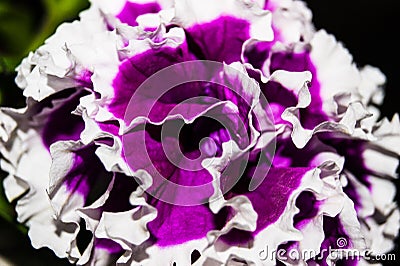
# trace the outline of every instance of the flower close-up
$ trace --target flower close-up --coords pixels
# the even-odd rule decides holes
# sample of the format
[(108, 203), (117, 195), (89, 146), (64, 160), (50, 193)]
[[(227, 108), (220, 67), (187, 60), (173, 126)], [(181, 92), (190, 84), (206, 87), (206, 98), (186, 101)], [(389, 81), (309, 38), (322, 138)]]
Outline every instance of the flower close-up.
[(395, 200), (397, 171), (400, 153), (400, 120), (397, 114), (390, 118), (381, 117), (380, 107), (383, 102), (386, 77), (379, 69), (369, 65), (359, 67), (343, 44), (325, 30), (317, 30), (313, 24), (311, 12), (304, 2), (292, 0), (91, 0), (90, 7), (81, 13), (78, 20), (61, 24), (45, 43), (25, 57), (17, 68), (16, 82), (26, 100), (26, 107), (20, 108), (2, 107), (0, 111), (0, 135), (1, 169), (8, 174), (3, 183), (4, 193), (15, 208), (17, 221), (27, 227), (31, 244), (35, 249), (48, 248), (58, 257), (77, 265), (337, 265), (377, 265), (376, 257), (393, 251), (400, 227), (400, 212)]

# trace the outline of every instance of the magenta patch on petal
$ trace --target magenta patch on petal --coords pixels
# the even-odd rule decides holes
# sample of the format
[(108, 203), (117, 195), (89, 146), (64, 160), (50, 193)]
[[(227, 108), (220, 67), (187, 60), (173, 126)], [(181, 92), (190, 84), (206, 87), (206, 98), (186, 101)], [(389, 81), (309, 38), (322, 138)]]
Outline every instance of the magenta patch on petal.
[(261, 42), (253, 45), (247, 48), (247, 49), (244, 53), (244, 58), (246, 63), (250, 63), (254, 68), (258, 69), (262, 69), (263, 66), (265, 62), (270, 55), (271, 48), (272, 48), (275, 43), (276, 42)]
[(330, 120), (324, 112), (322, 108), (322, 104), (321, 89), (320, 84), (318, 80), (318, 74), (317, 70), (312, 61), (310, 57), (309, 52), (297, 53), (280, 52), (278, 53), (274, 53), (271, 57), (271, 62), (270, 69), (271, 73), (277, 70), (297, 71), (295, 72), (303, 71), (310, 71), (312, 74), (312, 80), (309, 85), (309, 89), (311, 96), (311, 103), (308, 107), (304, 109), (300, 109), (300, 119), (303, 126), (307, 129), (312, 129), (319, 124), (325, 121), (329, 121)]
[(368, 180), (368, 175), (374, 175), (375, 173), (366, 166), (364, 161), (363, 154), (368, 148), (376, 148), (373, 146), (369, 146), (369, 142), (359, 139), (348, 139), (347, 135), (336, 133), (338, 134), (330, 133), (325, 133), (320, 135), (323, 142), (335, 148), (338, 154), (345, 157), (345, 161), (344, 168), (350, 171), (357, 179), (360, 182), (370, 189), (371, 184)]
[(136, 21), (137, 17), (144, 14), (153, 13), (158, 13), (161, 9), (161, 8), (158, 3), (154, 2), (140, 4), (127, 1), (125, 5), (119, 14), (116, 16), (121, 22), (126, 23), (131, 26), (137, 26), (138, 24)]
[(92, 178), (89, 172), (84, 171), (90, 169), (85, 165), (85, 161), (89, 159), (92, 154), (90, 152), (94, 152), (93, 148), (91, 149), (83, 149), (76, 152), (73, 165), (72, 167), (65, 177), (65, 181), (69, 190), (73, 192), (77, 192), (85, 196), (89, 193), (90, 189), (89, 182), (88, 178)]
[[(321, 245), (320, 251), (325, 250), (325, 252), (318, 256), (316, 262), (320, 265), (328, 266), (326, 260), (329, 255), (329, 250), (336, 249), (344, 249), (349, 248), (351, 243), (350, 238), (346, 232), (338, 216), (333, 217), (323, 216), (323, 230), (325, 237)], [(353, 265), (353, 262), (350, 260), (345, 260), (343, 265)]]
[(250, 38), (249, 26), (249, 22), (245, 20), (227, 16), (223, 16), (213, 21), (201, 24), (198, 24), (186, 29), (186, 35), (190, 51), (199, 59), (230, 63), (238, 61), (242, 61), (240, 57), (243, 43)]
[[(47, 107), (53, 108), (48, 116), (46, 123), (42, 131), (42, 139), (45, 146), (49, 149), (50, 145), (57, 141), (64, 140), (78, 140), (80, 137), (80, 135), (84, 128), (84, 123), (82, 117), (72, 114), (72, 113), (76, 108), (79, 104), (80, 98), (88, 93), (84, 91), (72, 94), (69, 89), (56, 94), (52, 97), (48, 98), (41, 102), (45, 106), (49, 106)], [(66, 95), (71, 94), (63, 103), (57, 106), (54, 102), (59, 98), (65, 97), (65, 93)]]
[(305, 191), (300, 194), (296, 200), (296, 205), (299, 209), (299, 213), (294, 216), (294, 224), (297, 229), (301, 229), (304, 226), (309, 223), (311, 219), (315, 217), (318, 213), (320, 204), (316, 199), (315, 195), (311, 192), (309, 191)]
[(288, 200), (293, 191), (299, 187), (303, 176), (312, 168), (271, 168), (269, 171), (267, 176), (261, 184), (255, 191), (249, 192), (247, 190), (248, 184), (246, 178), (242, 178), (233, 190), (231, 196), (239, 195), (242, 194), (247, 196), (251, 202), (254, 209), (258, 213), (257, 227), (254, 232), (241, 231), (236, 229), (232, 230), (227, 234), (220, 238), (225, 242), (234, 245), (242, 243), (246, 243), (252, 239), (261, 231), (278, 220), (284, 211), (288, 203)]
[(264, 4), (264, 8), (265, 10), (274, 11), (277, 9), (277, 5), (271, 1), (270, 0), (266, 0)]
[[(274, 103), (283, 107), (284, 108), (286, 108), (297, 105), (297, 99), (296, 95), (292, 92), (288, 90), (280, 84), (276, 82), (272, 81), (269, 82), (265, 84), (260, 84), (262, 85), (261, 90), (266, 97), (268, 101), (268, 103)], [(281, 114), (277, 115), (275, 115), (275, 117), (278, 121), (281, 120), (280, 116)]]
[[(133, 130), (126, 138), (124, 148), (125, 159), (133, 170), (144, 169), (153, 177), (153, 183), (150, 190), (158, 193), (153, 197), (149, 197), (148, 203), (157, 208), (157, 216), (155, 220), (151, 221), (148, 225), (153, 241), (159, 246), (168, 246), (180, 244), (191, 240), (203, 238), (211, 230), (216, 229), (215, 221), (215, 217), (206, 203), (200, 205), (190, 206), (179, 206), (184, 201), (193, 198), (197, 198), (200, 200), (207, 201), (214, 191), (211, 183), (212, 177), (206, 169), (195, 170), (186, 170), (174, 164), (166, 157), (164, 148), (168, 150), (169, 142), (163, 144), (167, 147), (162, 146), (161, 126), (147, 125)], [(197, 159), (200, 153), (198, 142), (205, 136), (212, 136), (214, 132), (218, 132), (220, 126), (211, 120), (204, 118), (199, 118), (189, 125), (184, 125), (180, 133), (179, 138), (175, 139), (179, 144), (178, 148), (171, 151), (180, 150), (185, 157), (192, 159)], [(165, 179), (180, 186), (194, 187), (205, 185), (199, 190), (194, 190), (194, 192), (190, 194), (179, 188), (176, 190), (170, 190), (168, 186), (165, 186)], [(176, 205), (164, 202), (155, 196), (163, 197), (167, 193), (169, 198), (174, 198), (179, 203)], [(225, 135), (214, 136), (216, 141), (226, 141)], [(174, 120), (169, 122), (174, 126)]]
[(346, 187), (343, 188), (343, 190), (348, 197), (353, 201), (355, 210), (358, 212), (363, 207), (362, 205), (361, 198), (357, 191), (357, 190), (352, 183), (353, 182), (349, 180), (346, 186)]
[(119, 253), (123, 251), (122, 247), (117, 243), (110, 239), (101, 238), (97, 238), (95, 241), (95, 247), (99, 249), (103, 249), (108, 251), (110, 254), (114, 254)]
[(64, 177), (64, 181), (68, 189), (72, 193), (78, 193), (84, 197), (85, 201), (87, 200), (89, 196), (95, 189), (99, 190), (100, 187), (105, 186), (110, 182), (110, 176), (112, 175), (105, 171), (103, 165), (99, 159), (95, 154), (96, 146), (92, 145), (90, 146), (86, 146), (75, 151), (74, 151), (74, 161), (73, 165), (69, 171)]
[[(213, 191), (211, 183), (212, 178), (208, 171), (204, 169), (196, 171), (187, 171), (174, 165), (166, 158), (160, 143), (160, 136), (157, 127), (150, 126), (145, 140), (146, 146), (146, 151), (150, 158), (153, 167), (149, 169), (144, 159), (145, 155), (132, 151), (137, 150), (137, 144), (142, 141), (133, 135), (131, 141), (132, 152), (128, 151), (124, 154), (135, 156), (134, 163), (131, 167), (135, 169), (145, 169), (154, 177), (160, 175), (165, 178), (174, 183), (182, 186), (194, 186), (207, 185), (201, 189), (200, 195), (192, 194), (186, 194), (183, 190), (171, 191), (155, 178), (152, 187), (154, 187), (162, 193), (167, 193), (176, 198), (177, 202), (183, 201), (193, 197), (206, 200), (212, 195)], [(166, 203), (155, 198), (151, 198), (149, 202), (158, 209), (157, 218), (147, 225), (157, 245), (162, 246), (169, 246), (183, 243), (187, 241), (201, 238), (206, 236), (207, 232), (215, 228), (213, 215), (206, 204), (194, 206), (182, 206)], [(199, 151), (195, 149), (196, 143), (196, 139), (192, 137), (191, 141), (187, 140), (181, 139), (180, 144), (183, 154), (188, 157), (196, 157)], [(187, 138), (192, 131), (188, 129), (182, 132), (182, 138)], [(198, 132), (200, 138), (202, 134)], [(131, 157), (128, 161), (132, 161)]]
[[(198, 157), (200, 154), (196, 138), (186, 139), (191, 130), (186, 131), (184, 128), (179, 141), (176, 137), (169, 138), (166, 142), (162, 142), (161, 127), (157, 126), (148, 125), (146, 126), (141, 126), (125, 136), (124, 143), (125, 143), (123, 152), (125, 159), (133, 171), (144, 169), (153, 177), (153, 183), (150, 190), (159, 193), (165, 193), (169, 199), (176, 199), (181, 204), (185, 204), (184, 202), (192, 197), (196, 197), (200, 201), (204, 201), (211, 196), (213, 190), (211, 184), (212, 177), (200, 164), (202, 160), (190, 160)], [(186, 186), (202, 186), (202, 190), (199, 190), (199, 194), (180, 194), (176, 191), (165, 191), (165, 179), (177, 185)], [(209, 133), (207, 127), (204, 133), (206, 137)], [(203, 134), (199, 131), (197, 137), (201, 138)]]
[(173, 48), (167, 47), (156, 49), (151, 49), (128, 59), (120, 66), (119, 71), (113, 82), (114, 92), (114, 96), (112, 101), (108, 107), (110, 112), (114, 114), (118, 118), (124, 118), (125, 112), (129, 102), (133, 95), (139, 87), (145, 80), (158, 71), (174, 64), (191, 60), (191, 57), (184, 52), (184, 47)]
[[(286, 207), (289, 198), (293, 191), (299, 187), (302, 179), (307, 172), (312, 169), (308, 168), (271, 168), (269, 171), (267, 176), (262, 184), (255, 191), (246, 193), (245, 194), (250, 200), (259, 217), (257, 223), (257, 228), (254, 233), (256, 234), (271, 224), (277, 221)], [(264, 207), (268, 205), (268, 208)]]
[(93, 84), (91, 78), (93, 74), (92, 72), (88, 70), (84, 70), (75, 78), (77, 81), (77, 85), (80, 86), (88, 88), (93, 89)]
[(98, 122), (100, 129), (106, 132), (113, 134), (114, 136), (118, 136), (119, 134), (119, 126), (117, 121), (108, 121), (104, 122)]
[(159, 201), (155, 206), (158, 212), (157, 218), (148, 224), (148, 227), (151, 233), (154, 237), (157, 245), (162, 246), (168, 246), (180, 244), (192, 240), (199, 239), (205, 237), (208, 232), (215, 229), (214, 215), (206, 205), (190, 206), (181, 206), (173, 205)]
[(282, 39), (280, 31), (273, 24), (272, 27), (274, 34), (274, 39), (271, 41), (267, 41), (257, 42), (249, 46), (244, 52), (244, 59), (246, 63), (250, 63), (255, 69), (262, 69), (264, 64), (271, 54), (271, 51), (273, 47), (277, 42), (282, 41)]
[(311, 138), (310, 140), (304, 148), (300, 150), (296, 147), (291, 139), (282, 137), (278, 139), (277, 143), (275, 156), (273, 160), (273, 165), (276, 166), (282, 164), (282, 160), (286, 162), (288, 167), (315, 167), (320, 166), (315, 164), (314, 160), (317, 155), (321, 153), (326, 152), (336, 153), (336, 150), (332, 147), (322, 142), (316, 137)]

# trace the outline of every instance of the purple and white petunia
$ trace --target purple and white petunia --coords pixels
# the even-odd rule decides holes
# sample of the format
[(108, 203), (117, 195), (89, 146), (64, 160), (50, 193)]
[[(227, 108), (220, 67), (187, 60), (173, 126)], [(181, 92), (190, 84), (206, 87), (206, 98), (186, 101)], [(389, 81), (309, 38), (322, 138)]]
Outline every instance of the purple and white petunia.
[[(7, 198), (15, 203), (19, 222), (27, 225), (34, 248), (48, 247), (59, 257), (80, 265), (332, 265), (340, 259), (344, 265), (369, 264), (366, 258), (340, 258), (326, 252), (350, 249), (381, 255), (392, 250), (399, 230), (400, 212), (394, 200), (396, 189), (394, 183), (400, 150), (400, 121), (398, 116), (378, 121), (380, 114), (377, 106), (383, 101), (385, 76), (375, 67), (358, 68), (347, 50), (332, 36), (322, 30), (316, 31), (311, 21), (311, 13), (303, 2), (288, 0), (259, 1), (245, 0), (120, 0), (116, 1), (92, 0), (91, 7), (82, 13), (79, 21), (64, 24), (37, 50), (29, 54), (17, 69), (16, 82), (27, 99), (27, 107), (20, 109), (2, 108), (0, 112), (1, 168), (9, 173), (3, 183)], [(276, 256), (277, 251), (300, 256)]]

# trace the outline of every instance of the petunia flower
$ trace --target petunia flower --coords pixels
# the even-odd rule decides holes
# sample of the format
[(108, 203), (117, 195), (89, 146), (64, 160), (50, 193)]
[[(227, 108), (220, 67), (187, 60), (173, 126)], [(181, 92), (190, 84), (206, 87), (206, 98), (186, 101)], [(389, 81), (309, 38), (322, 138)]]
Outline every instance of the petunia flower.
[[(79, 265), (278, 265), (333, 265), (336, 260), (327, 250), (352, 249), (380, 254), (391, 251), (399, 228), (399, 210), (394, 200), (396, 189), (391, 179), (396, 178), (400, 143), (400, 122), (398, 116), (378, 121), (385, 77), (378, 69), (369, 66), (359, 69), (346, 49), (324, 30), (316, 31), (311, 22), (311, 13), (302, 1), (261, 1), (239, 0), (204, 1), (186, 0), (165, 1), (93, 0), (90, 8), (82, 13), (79, 21), (64, 24), (37, 50), (29, 54), (17, 69), (16, 81), (28, 101), (24, 109), (1, 108), (1, 168), (10, 174), (3, 182), (7, 199), (15, 202), (19, 222), (27, 225), (34, 248), (49, 247), (56, 255)], [(369, 263), (364, 258), (341, 258), (345, 265)], [(300, 256), (272, 256), (279, 251)]]

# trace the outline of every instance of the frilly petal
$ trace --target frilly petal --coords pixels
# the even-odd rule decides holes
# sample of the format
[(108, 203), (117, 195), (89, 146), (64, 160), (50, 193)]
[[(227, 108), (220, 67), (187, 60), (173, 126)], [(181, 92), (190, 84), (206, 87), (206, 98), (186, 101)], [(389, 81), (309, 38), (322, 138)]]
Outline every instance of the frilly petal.
[[(48, 39), (44, 45), (38, 48), (38, 50), (28, 56), (17, 69), (18, 73), (16, 80), (17, 84), (24, 90), (24, 96), (32, 98), (39, 101), (58, 91), (73, 87), (86, 87), (91, 88), (92, 84), (90, 79), (92, 68), (93, 58), (100, 59), (100, 62), (104, 62), (104, 58), (108, 59), (112, 58), (113, 52), (102, 53), (102, 57), (96, 56), (86, 53), (91, 50), (94, 54), (101, 51), (92, 48), (99, 47), (95, 44), (100, 40), (102, 35), (109, 35), (104, 32), (105, 26), (98, 11), (94, 7), (81, 14), (81, 22), (66, 23), (59, 27), (55, 34)], [(112, 42), (112, 38), (103, 38), (103, 44)]]
[(308, 42), (312, 36), (314, 32), (314, 28), (311, 22), (312, 16), (311, 11), (307, 7), (304, 2), (288, 0), (289, 1), (280, 1), (270, 0), (264, 5), (264, 9), (271, 10), (272, 14), (272, 19), (273, 27), (276, 35), (275, 41), (279, 41), (285, 43), (291, 43), (298, 42), (302, 39)]
[(273, 40), (273, 35), (272, 28), (268, 27), (271, 23), (271, 17), (270, 12), (262, 10), (255, 2), (244, 0), (226, 0), (216, 3), (212, 1), (199, 3), (198, 1), (186, 0), (177, 0), (175, 3), (175, 15), (173, 21), (184, 27), (190, 27), (196, 24), (209, 22), (214, 20), (221, 16), (232, 16), (250, 22), (250, 38), (262, 40)]
[[(320, 234), (319, 238), (322, 243), (323, 235), (321, 219), (322, 215), (335, 216), (342, 212), (345, 196), (341, 190), (340, 183), (333, 181), (337, 175), (338, 170), (329, 170), (329, 166), (321, 166), (325, 174), (321, 174), (321, 169), (310, 170), (305, 173), (298, 188), (292, 191), (287, 203), (286, 208), (277, 221), (256, 233), (251, 243), (246, 244), (244, 243), (237, 245), (231, 245), (224, 243), (223, 236), (212, 246), (205, 251), (205, 257), (201, 258), (204, 263), (213, 261), (217, 261), (222, 264), (232, 262), (233, 260), (246, 262), (251, 264), (262, 265), (276, 265), (274, 260), (263, 258), (264, 253), (276, 249), (279, 245), (288, 241), (302, 241), (302, 232), (307, 230), (307, 226), (299, 230), (294, 227), (293, 223), (295, 215), (300, 211), (294, 204), (299, 195), (304, 191), (311, 191), (316, 194), (318, 199), (323, 203), (318, 215), (315, 216), (314, 221), (320, 221), (315, 223), (304, 223), (313, 226), (320, 225), (319, 230)], [(310, 247), (311, 243), (307, 245), (307, 241), (302, 242), (303, 248)], [(357, 219), (354, 212), (352, 220)], [(258, 219), (264, 219), (259, 215)], [(332, 186), (332, 182), (337, 184)], [(345, 221), (347, 216), (343, 216)], [(337, 202), (343, 202), (341, 205)], [(355, 237), (355, 241), (359, 238)]]
[[(39, 103), (29, 98), (27, 107), (19, 110), (2, 108), (2, 121), (6, 135), (1, 144), (1, 151), (4, 158), (1, 165), (3, 169), (7, 170), (10, 174), (4, 182), (7, 197), (11, 201), (16, 201), (17, 220), (29, 227), (28, 233), (35, 248), (49, 247), (60, 257), (68, 257), (69, 253), (77, 250), (76, 245), (71, 244), (76, 236), (78, 225), (75, 220), (65, 223), (57, 219), (49, 197), (47, 191), (52, 160), (48, 148), (53, 142), (66, 137), (73, 139), (76, 134), (75, 130), (79, 130), (74, 118), (67, 121), (64, 125), (57, 128), (57, 120), (53, 119), (58, 115), (69, 116), (68, 111), (79, 93), (65, 93), (66, 98), (61, 99), (56, 97)], [(62, 131), (66, 124), (69, 128), (69, 132)], [(43, 237), (45, 231), (46, 237)]]
[(369, 248), (373, 255), (387, 253), (393, 250), (394, 246), (393, 239), (397, 237), (399, 229), (400, 218), (399, 209), (394, 209), (390, 215), (386, 217), (386, 221), (384, 223), (380, 224), (372, 218), (365, 219), (365, 225), (363, 225), (362, 230), (366, 238)]
[[(11, 147), (7, 148), (7, 154), (3, 149), (2, 153), (8, 161), (7, 164), (9, 168), (10, 175), (5, 179), (4, 184), (7, 196), (10, 201), (18, 198), (16, 205), (17, 219), (18, 221), (27, 225), (29, 229), (28, 234), (35, 248), (48, 247), (52, 249), (58, 257), (67, 257), (68, 252), (75, 248), (70, 246), (72, 241), (76, 236), (75, 231), (77, 225), (70, 225), (58, 223), (54, 218), (54, 213), (50, 201), (46, 192), (47, 182), (47, 178), (49, 174), (51, 162), (50, 155), (47, 150), (43, 145), (40, 137), (35, 130), (30, 130), (25, 133), (18, 130), (15, 134)], [(4, 165), (2, 160), (2, 167)]]
[(326, 121), (319, 124), (312, 129), (308, 129), (304, 128), (300, 119), (300, 110), (305, 109), (310, 105), (312, 98), (308, 85), (311, 81), (311, 76), (310, 72), (292, 72), (277, 70), (271, 76), (268, 82), (276, 82), (282, 85), (287, 90), (294, 94), (297, 100), (296, 106), (288, 107), (282, 112), (281, 117), (284, 120), (292, 124), (292, 129), (291, 136), (294, 144), (299, 148), (303, 148), (316, 133), (323, 132), (332, 132), (343, 133), (349, 135), (360, 133), (361, 137), (369, 139), (367, 135), (362, 133), (362, 130), (357, 128), (357, 122), (369, 116), (368, 111), (358, 102), (351, 103), (342, 118), (338, 122)]
[[(90, 9), (81, 13), (80, 21), (64, 24), (36, 51), (29, 54), (17, 69), (16, 82), (27, 98), (27, 107), (19, 110), (0, 109), (0, 134), (1, 168), (9, 173), (4, 182), (6, 197), (15, 203), (19, 221), (29, 227), (29, 236), (35, 248), (49, 247), (59, 256), (79, 265), (152, 265), (161, 261), (168, 264), (189, 265), (192, 255), (200, 255), (195, 265), (232, 265), (243, 263), (254, 265), (274, 265), (281, 262), (262, 257), (266, 252), (280, 248), (302, 251), (315, 250), (316, 254), (329, 247), (338, 248), (338, 237), (346, 240), (345, 248), (370, 249), (376, 254), (391, 251), (400, 226), (399, 210), (394, 200), (396, 190), (392, 181), (397, 175), (400, 140), (400, 121), (398, 115), (378, 122), (380, 114), (376, 105), (382, 104), (385, 76), (371, 65), (358, 70), (348, 51), (331, 35), (313, 28), (310, 11), (302, 1), (229, 0), (200, 2), (192, 0), (92, 0)], [(206, 86), (186, 86), (182, 92), (165, 95), (156, 104), (152, 114), (144, 111), (159, 94), (148, 89), (142, 93), (130, 111), (129, 101), (144, 81), (160, 70), (172, 65), (198, 59), (221, 62), (221, 68)], [(195, 158), (201, 152), (200, 171), (189, 171), (175, 166), (162, 148), (161, 126), (180, 124), (187, 129), (178, 138), (168, 137), (167, 145), (181, 162), (180, 151)], [(208, 183), (201, 193), (188, 193), (177, 190), (164, 192), (165, 180), (187, 186)], [(201, 205), (176, 206), (157, 197), (164, 194), (172, 198), (201, 198)], [(282, 263), (297, 265), (326, 263), (311, 255)], [(221, 119), (232, 129), (228, 132), (202, 119), (203, 115)], [(210, 96), (207, 102), (187, 102), (176, 107), (181, 101), (204, 95)], [(221, 86), (210, 85), (224, 81), (238, 90), (234, 93)], [(203, 68), (187, 68), (176, 72), (201, 73)], [(214, 140), (196, 145), (189, 143), (204, 137)], [(152, 155), (150, 168), (140, 148)], [(167, 179), (158, 180), (157, 173), (164, 173)], [(336, 262), (329, 257), (323, 257), (329, 265)], [(236, 181), (233, 174), (240, 173)], [(161, 193), (152, 194), (152, 189)]]
[(310, 42), (312, 49), (310, 55), (312, 61), (316, 67), (318, 80), (321, 85), (321, 97), (323, 100), (323, 110), (329, 114), (335, 114), (335, 105), (332, 97), (341, 93), (351, 93), (352, 101), (359, 99), (354, 97), (358, 97), (357, 88), (359, 86), (361, 77), (359, 72), (354, 63), (352, 57), (342, 44), (338, 43), (333, 36), (326, 33), (325, 31), (321, 30), (315, 34)]

